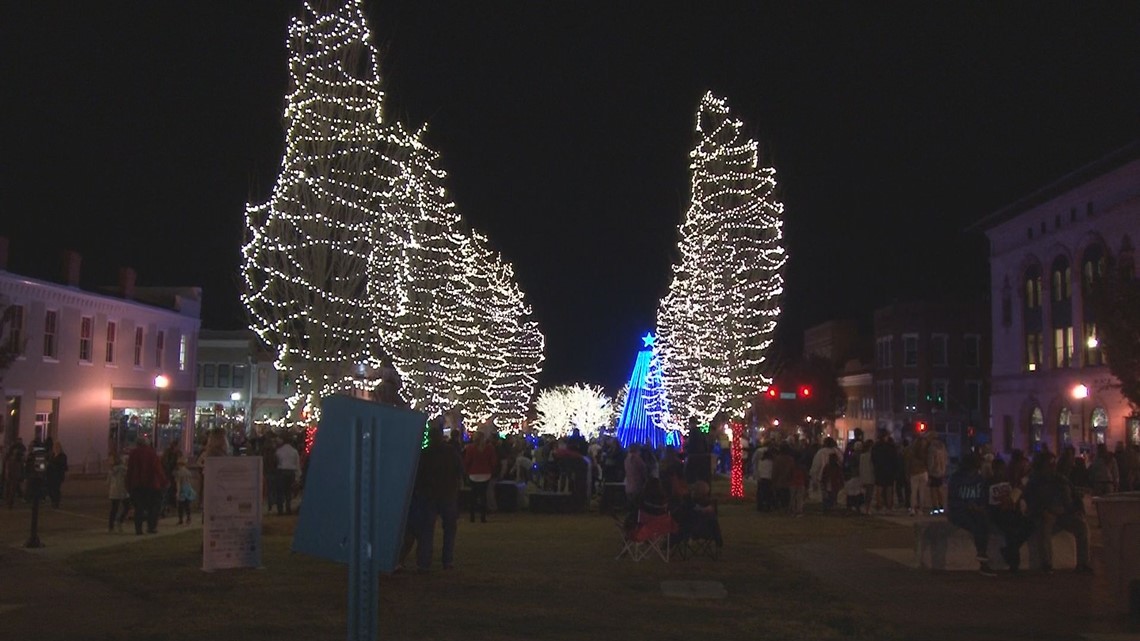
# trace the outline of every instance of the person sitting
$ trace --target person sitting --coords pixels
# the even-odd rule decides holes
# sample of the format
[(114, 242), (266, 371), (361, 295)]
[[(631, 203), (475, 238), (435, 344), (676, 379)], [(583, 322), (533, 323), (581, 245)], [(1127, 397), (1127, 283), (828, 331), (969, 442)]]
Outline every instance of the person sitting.
[(1005, 539), (1005, 546), (1000, 550), (1012, 573), (1018, 572), (1020, 564), (1020, 548), (1029, 538), (1032, 531), (1032, 522), (1020, 512), (1020, 491), (1014, 489), (1008, 478), (1003, 459), (995, 458), (991, 464), (991, 474), (988, 492), (987, 514), (996, 528), (1001, 531)]
[(963, 457), (959, 467), (950, 478), (949, 485), (948, 518), (952, 524), (970, 532), (973, 536), (980, 573), (986, 576), (997, 576), (989, 564), (988, 551), (989, 529), (989, 520), (985, 507), (987, 503), (986, 482), (979, 472), (979, 461), (973, 453), (967, 453)]
[(1026, 485), (1024, 494), (1034, 528), (1039, 534), (1036, 540), (1039, 546), (1042, 560), (1042, 570), (1047, 573), (1052, 571), (1053, 560), (1052, 537), (1058, 531), (1068, 531), (1073, 535), (1076, 543), (1076, 571), (1083, 573), (1092, 573), (1089, 558), (1089, 529), (1085, 519), (1083, 503), (1077, 499), (1072, 485), (1068, 479), (1056, 471), (1056, 457), (1047, 451), (1035, 455), (1029, 480)]
[(690, 539), (712, 540), (718, 549), (723, 547), (723, 539), (715, 505), (710, 498), (710, 488), (707, 482), (698, 481), (692, 484), (690, 491), (673, 514), (674, 519), (678, 525), (678, 530), (674, 537), (674, 543)]

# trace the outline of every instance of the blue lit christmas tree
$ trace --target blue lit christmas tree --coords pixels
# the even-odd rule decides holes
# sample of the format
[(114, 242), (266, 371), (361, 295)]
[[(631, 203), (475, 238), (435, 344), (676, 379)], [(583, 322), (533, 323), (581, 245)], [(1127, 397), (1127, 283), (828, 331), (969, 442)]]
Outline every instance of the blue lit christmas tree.
[(643, 346), (638, 353), (628, 384), (628, 391), (622, 412), (616, 428), (618, 439), (624, 448), (633, 443), (644, 444), (656, 449), (668, 444), (680, 444), (676, 434), (666, 431), (658, 418), (667, 413), (667, 407), (655, 342), (656, 338), (651, 332), (642, 337)]

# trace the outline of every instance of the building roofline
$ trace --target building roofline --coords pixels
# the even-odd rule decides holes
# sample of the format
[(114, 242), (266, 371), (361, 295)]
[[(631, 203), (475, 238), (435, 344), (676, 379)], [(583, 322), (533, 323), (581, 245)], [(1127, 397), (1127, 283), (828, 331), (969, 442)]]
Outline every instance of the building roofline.
[(967, 227), (966, 231), (985, 231), (1010, 220), (1022, 213), (1090, 181), (1108, 172), (1140, 158), (1140, 140), (1136, 140), (1066, 174), (1033, 192), (999, 209)]

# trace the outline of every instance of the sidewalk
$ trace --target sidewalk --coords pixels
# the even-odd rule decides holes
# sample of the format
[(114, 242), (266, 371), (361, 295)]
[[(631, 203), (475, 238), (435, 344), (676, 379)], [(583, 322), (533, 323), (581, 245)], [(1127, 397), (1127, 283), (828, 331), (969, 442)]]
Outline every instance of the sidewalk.
[[(1056, 639), (1140, 639), (1113, 600), (1105, 577), (1101, 546), (1092, 547), (1095, 576), (1063, 572), (1047, 575), (1036, 572), (986, 577), (974, 572), (932, 572), (913, 568), (914, 549), (913, 528), (915, 521), (941, 519), (945, 517), (909, 517), (903, 512), (872, 517), (895, 526), (861, 534), (836, 543), (812, 542), (782, 546), (776, 550), (826, 583), (908, 632), (905, 636), (933, 641), (967, 639), (1000, 639), (1004, 641)], [(1094, 541), (1099, 541), (1099, 530), (1093, 527)], [(889, 550), (898, 550), (898, 555), (882, 554)]]

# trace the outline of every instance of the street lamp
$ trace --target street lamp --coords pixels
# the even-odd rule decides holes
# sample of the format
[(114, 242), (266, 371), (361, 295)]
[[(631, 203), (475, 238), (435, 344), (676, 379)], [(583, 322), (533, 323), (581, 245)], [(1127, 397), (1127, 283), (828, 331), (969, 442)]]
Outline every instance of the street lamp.
[(1080, 400), (1080, 410), (1079, 423), (1082, 442), (1087, 442), (1087, 436), (1084, 429), (1085, 424), (1084, 419), (1085, 400), (1088, 395), (1088, 387), (1079, 383), (1072, 388), (1072, 395), (1074, 399)]
[(159, 418), (161, 414), (161, 396), (162, 390), (169, 386), (169, 378), (162, 374), (156, 375), (153, 382), (156, 390), (156, 406), (153, 429), (153, 444), (157, 451), (159, 447)]

